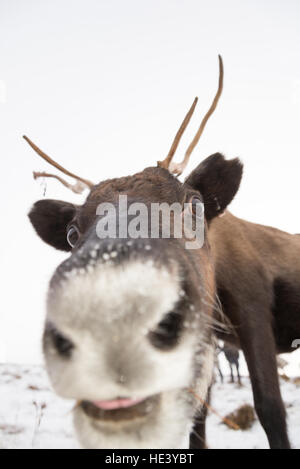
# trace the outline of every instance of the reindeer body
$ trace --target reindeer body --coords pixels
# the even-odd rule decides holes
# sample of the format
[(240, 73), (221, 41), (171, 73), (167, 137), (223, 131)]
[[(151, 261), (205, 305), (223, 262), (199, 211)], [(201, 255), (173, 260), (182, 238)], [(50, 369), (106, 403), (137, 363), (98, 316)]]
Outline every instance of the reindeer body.
[(241, 379), (239, 369), (239, 351), (235, 346), (227, 344), (225, 344), (223, 348), (223, 351), (227, 361), (230, 367), (231, 378), (231, 382), (234, 383), (234, 376), (233, 367), (234, 365), (236, 369), (237, 379), (238, 382), (241, 386)]
[[(236, 370), (238, 383), (241, 385), (241, 379), (239, 371), (239, 355), (240, 355), (239, 351), (237, 347), (227, 342), (225, 342), (223, 346), (224, 347), (217, 346), (217, 354), (223, 352), (226, 359), (228, 363), (230, 368), (231, 378), (231, 382), (234, 383), (234, 377), (233, 366), (235, 366)], [(218, 355), (216, 355), (216, 364), (222, 384), (224, 381), (224, 377), (220, 368), (218, 359)]]
[[(245, 321), (249, 321), (257, 330), (263, 327), (266, 320), (273, 331), (277, 353), (293, 352), (292, 343), (295, 338), (300, 336), (300, 237), (270, 227), (248, 222), (238, 218), (226, 211), (225, 216), (212, 221), (209, 231), (209, 239), (215, 262), (217, 289), (225, 314), (230, 320), (238, 335)], [(235, 343), (240, 343), (236, 335), (226, 336), (226, 340)]]
[(219, 337), (242, 348), (249, 368), (257, 413), (267, 433), (271, 447), (289, 447), (285, 421), (285, 411), (280, 393), (276, 359), (276, 353), (293, 352), (292, 343), (295, 338), (300, 337), (300, 238), (271, 227), (251, 223), (236, 217), (227, 211), (224, 217), (213, 219), (209, 232), (209, 239), (215, 261), (217, 291), (226, 317), (230, 320), (234, 333), (230, 335), (219, 333)]

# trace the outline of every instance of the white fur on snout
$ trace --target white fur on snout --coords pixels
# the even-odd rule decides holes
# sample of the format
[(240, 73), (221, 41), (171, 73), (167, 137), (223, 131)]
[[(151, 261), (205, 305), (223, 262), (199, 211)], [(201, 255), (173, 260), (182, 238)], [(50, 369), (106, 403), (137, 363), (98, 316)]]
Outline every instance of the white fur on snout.
[[(79, 407), (75, 412), (75, 422), (78, 435), (83, 447), (91, 448), (179, 448), (191, 429), (195, 410), (199, 405), (187, 390), (195, 384), (195, 357), (197, 353), (197, 345), (204, 335), (193, 327), (185, 329), (179, 343), (168, 351), (156, 349), (149, 341), (148, 334), (174, 307), (182, 295), (180, 276), (176, 264), (168, 269), (149, 261), (129, 261), (120, 265), (105, 262), (74, 271), (49, 291), (47, 318), (59, 332), (73, 342), (75, 347), (70, 358), (60, 357), (52, 346), (47, 346), (45, 352), (48, 374), (57, 393), (69, 399), (93, 401), (111, 399), (119, 397), (144, 398), (158, 394), (162, 397), (158, 410), (141, 422), (134, 422), (125, 428), (116, 424), (112, 430), (106, 422), (100, 429)], [(202, 354), (203, 364), (197, 384), (199, 394), (205, 399), (211, 377), (213, 364), (209, 347)]]
[(49, 373), (54, 387), (58, 393), (67, 398), (93, 400), (111, 399), (119, 396), (144, 397), (164, 391), (188, 385), (191, 379), (192, 367), (193, 346), (189, 337), (184, 338), (178, 346), (167, 352), (156, 349), (150, 342), (147, 336), (148, 332), (156, 327), (166, 314), (170, 312), (180, 297), (180, 279), (175, 265), (172, 272), (151, 262), (134, 261), (123, 265), (99, 264), (91, 271), (81, 271), (70, 277), (49, 293), (48, 306), (48, 320), (52, 322), (58, 330), (76, 345), (71, 359), (62, 359), (52, 350), (46, 351), (46, 359)]

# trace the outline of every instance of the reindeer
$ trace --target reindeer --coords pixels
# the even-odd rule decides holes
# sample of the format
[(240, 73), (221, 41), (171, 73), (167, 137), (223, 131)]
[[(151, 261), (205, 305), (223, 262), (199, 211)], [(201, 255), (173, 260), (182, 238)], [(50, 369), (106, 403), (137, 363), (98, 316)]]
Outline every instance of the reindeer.
[(241, 379), (239, 371), (239, 350), (235, 347), (231, 345), (225, 344), (221, 350), (223, 351), (230, 368), (231, 379), (231, 383), (234, 383), (234, 379), (233, 366), (235, 366), (236, 370), (238, 384), (241, 385)]
[[(187, 446), (186, 435), (190, 434), (190, 448), (205, 448), (205, 402), (212, 379), (214, 358), (214, 335), (241, 348), (247, 360), (252, 384), (256, 411), (268, 437), (271, 448), (289, 448), (284, 406), (281, 398), (276, 363), (276, 352), (290, 352), (292, 340), (300, 335), (300, 289), (299, 280), (300, 238), (275, 229), (247, 222), (232, 215), (227, 208), (237, 192), (242, 178), (243, 166), (238, 158), (227, 160), (219, 153), (213, 154), (200, 163), (182, 183), (177, 178), (184, 170), (209, 118), (217, 106), (223, 87), (223, 62), (219, 56), (219, 87), (212, 104), (180, 164), (172, 163), (177, 147), (197, 103), (195, 99), (180, 128), (165, 159), (139, 173), (94, 184), (64, 169), (25, 137), (35, 151), (59, 170), (75, 179), (76, 184), (72, 185), (59, 178), (62, 183), (77, 193), (85, 186), (90, 192), (82, 206), (55, 200), (40, 200), (30, 209), (29, 218), (38, 235), (52, 247), (69, 252), (70, 256), (56, 270), (50, 283), (43, 344), (47, 370), (54, 388), (59, 395), (77, 402), (74, 412), (75, 430), (84, 448), (181, 448)], [(175, 225), (169, 239), (114, 237), (100, 239), (97, 235), (97, 206), (104, 201), (118, 207), (119, 196), (125, 194), (131, 202), (181, 204), (183, 213), (187, 208), (195, 224), (199, 206), (205, 205), (205, 236), (201, 249), (185, 249), (185, 239), (173, 237)], [(34, 173), (35, 177), (59, 177), (48, 173)]]
[(241, 384), (241, 377), (239, 371), (239, 350), (234, 346), (228, 344), (224, 344), (224, 346), (218, 345), (216, 346), (215, 361), (215, 367), (217, 368), (221, 383), (225, 382), (224, 381), (224, 377), (220, 365), (218, 355), (223, 352), (228, 363), (230, 368), (231, 379), (231, 383), (233, 383), (236, 381), (234, 379), (233, 366), (235, 366), (237, 375), (237, 380), (240, 386)]

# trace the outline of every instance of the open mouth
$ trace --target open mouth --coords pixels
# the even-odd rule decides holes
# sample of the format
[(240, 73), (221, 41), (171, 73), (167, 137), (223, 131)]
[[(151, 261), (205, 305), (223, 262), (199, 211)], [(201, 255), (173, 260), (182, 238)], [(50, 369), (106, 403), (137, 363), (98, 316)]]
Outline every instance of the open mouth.
[(94, 419), (106, 421), (109, 420), (114, 421), (127, 420), (144, 417), (148, 415), (158, 403), (160, 395), (155, 395), (150, 397), (142, 399), (121, 398), (113, 400), (107, 400), (88, 402), (90, 401), (82, 401), (80, 405), (85, 414)]

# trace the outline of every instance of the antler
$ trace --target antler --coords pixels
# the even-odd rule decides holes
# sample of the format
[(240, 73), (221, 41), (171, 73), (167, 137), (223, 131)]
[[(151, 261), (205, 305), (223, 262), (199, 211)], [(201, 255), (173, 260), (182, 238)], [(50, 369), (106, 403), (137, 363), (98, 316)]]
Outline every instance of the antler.
[(157, 164), (160, 167), (167, 169), (169, 169), (170, 164), (178, 146), (182, 136), (194, 112), (196, 105), (198, 101), (198, 97), (195, 97), (195, 98), (191, 107), (185, 117), (177, 133), (176, 134), (168, 154), (166, 158), (162, 161), (158, 161)]
[[(183, 172), (187, 165), (192, 152), (198, 143), (201, 136), (204, 130), (208, 120), (215, 110), (222, 93), (223, 87), (224, 72), (224, 68), (222, 58), (219, 54), (218, 58), (219, 60), (219, 83), (217, 92), (211, 106), (205, 115), (196, 134), (193, 139), (186, 151), (183, 161), (180, 163), (175, 163), (171, 162), (173, 156), (175, 152), (175, 150), (172, 155), (168, 160), (169, 164), (167, 168), (171, 173), (179, 175)], [(184, 126), (182, 125), (180, 129)], [(186, 126), (182, 129), (184, 130)]]
[(67, 187), (76, 193), (82, 193), (85, 188), (91, 189), (94, 185), (91, 181), (82, 178), (67, 170), (51, 158), (32, 142), (27, 136), (23, 136), (23, 137), (36, 153), (43, 158), (43, 159), (63, 173), (75, 179), (76, 183), (72, 185), (60, 177), (55, 175), (44, 172), (34, 172), (33, 174), (35, 179), (42, 177), (47, 177), (54, 178), (58, 180)]
[(60, 182), (66, 187), (74, 192), (74, 193), (81, 194), (86, 187), (86, 185), (80, 181), (78, 180), (75, 184), (71, 184), (59, 176), (45, 172), (33, 172), (33, 175), (34, 179), (43, 178), (54, 178), (58, 180)]

